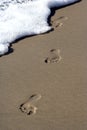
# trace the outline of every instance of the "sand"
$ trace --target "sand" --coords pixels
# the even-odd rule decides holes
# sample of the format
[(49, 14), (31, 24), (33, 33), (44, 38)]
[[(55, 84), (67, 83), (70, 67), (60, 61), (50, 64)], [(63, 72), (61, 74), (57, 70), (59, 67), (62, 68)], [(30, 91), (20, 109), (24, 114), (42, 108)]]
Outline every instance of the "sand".
[[(69, 20), (63, 21), (63, 26), (55, 28), (52, 32), (42, 35), (35, 36), (26, 38), (17, 42), (17, 43), (12, 46), (14, 49), (13, 53), (0, 57), (0, 130), (59, 130), (87, 130), (87, 71), (87, 14), (87, 1), (83, 0), (82, 2), (57, 10), (56, 11), (54, 16), (52, 16), (52, 20), (56, 19), (62, 16), (67, 16)], [(25, 102), (29, 97), (34, 94), (41, 94), (41, 99), (35, 102), (34, 106), (38, 108), (36, 114), (27, 115), (26, 113), (22, 113), (19, 108), (21, 104)], [(46, 63), (45, 60), (49, 55), (49, 51), (53, 49), (60, 49), (60, 54), (62, 58), (60, 62)]]

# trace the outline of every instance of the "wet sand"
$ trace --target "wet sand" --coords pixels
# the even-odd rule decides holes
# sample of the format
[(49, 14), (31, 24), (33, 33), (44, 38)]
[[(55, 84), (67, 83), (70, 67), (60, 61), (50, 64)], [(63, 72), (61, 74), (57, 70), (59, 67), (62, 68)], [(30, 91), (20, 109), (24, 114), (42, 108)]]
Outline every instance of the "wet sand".
[[(87, 130), (87, 35), (87, 1), (83, 0), (82, 2), (57, 10), (52, 18), (54, 20), (62, 16), (67, 16), (69, 20), (63, 21), (63, 26), (57, 27), (52, 32), (42, 35), (35, 36), (27, 38), (21, 40), (16, 44), (13, 45), (14, 51), (13, 53), (0, 57), (0, 130), (59, 130)], [(32, 94), (40, 94), (42, 98), (33, 104), (38, 108), (36, 114), (26, 115), (28, 114), (22, 112), (19, 108), (22, 103), (24, 103)], [(53, 49), (60, 49), (60, 54), (62, 58), (60, 62), (46, 63), (45, 60), (49, 55), (49, 51)]]

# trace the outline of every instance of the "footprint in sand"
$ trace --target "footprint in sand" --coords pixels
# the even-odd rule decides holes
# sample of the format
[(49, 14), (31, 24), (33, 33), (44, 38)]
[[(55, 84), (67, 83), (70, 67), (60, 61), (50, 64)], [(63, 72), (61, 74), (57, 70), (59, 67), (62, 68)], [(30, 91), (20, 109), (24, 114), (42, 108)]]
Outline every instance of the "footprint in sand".
[(69, 18), (65, 16), (62, 16), (58, 18), (53, 20), (52, 22), (51, 20), (51, 23), (54, 29), (58, 27), (64, 26), (63, 25), (63, 21), (65, 21)]
[(60, 50), (58, 49), (54, 49), (50, 50), (49, 56), (45, 59), (45, 63), (53, 63), (60, 62), (60, 61), (62, 58), (60, 54)]
[(35, 106), (34, 107), (34, 103), (38, 101), (41, 97), (41, 95), (39, 94), (35, 94), (31, 96), (30, 95), (29, 99), (22, 104), (20, 106), (20, 110), (28, 115), (35, 114), (38, 108)]

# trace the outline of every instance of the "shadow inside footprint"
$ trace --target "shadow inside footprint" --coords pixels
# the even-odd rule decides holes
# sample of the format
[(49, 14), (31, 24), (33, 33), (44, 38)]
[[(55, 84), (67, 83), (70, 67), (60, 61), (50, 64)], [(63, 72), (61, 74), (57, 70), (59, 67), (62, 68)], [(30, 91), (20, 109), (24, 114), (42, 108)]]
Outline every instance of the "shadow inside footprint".
[(59, 61), (63, 58), (60, 56), (60, 50), (58, 49), (52, 49), (51, 51), (50, 49), (49, 56), (45, 59), (45, 63), (52, 63), (61, 62)]
[(65, 16), (62, 16), (58, 18), (51, 21), (51, 25), (52, 25), (54, 29), (58, 27), (59, 27), (63, 26), (63, 22), (67, 20), (69, 18)]
[(37, 108), (38, 107), (34, 106), (34, 103), (38, 101), (41, 97), (41, 95), (39, 94), (35, 94), (31, 96), (30, 96), (28, 100), (21, 104), (19, 109), (24, 113), (26, 113), (28, 115), (35, 114), (37, 110)]

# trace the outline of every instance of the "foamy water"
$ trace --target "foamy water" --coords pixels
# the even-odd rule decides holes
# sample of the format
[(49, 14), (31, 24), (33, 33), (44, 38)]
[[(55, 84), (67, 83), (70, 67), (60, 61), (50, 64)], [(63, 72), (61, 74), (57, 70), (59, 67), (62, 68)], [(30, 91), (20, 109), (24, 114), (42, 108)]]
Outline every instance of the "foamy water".
[(59, 7), (73, 3), (78, 1), (80, 0), (0, 0), (0, 55), (2, 55), (8, 52), (9, 50), (10, 43), (11, 43), (17, 39), (22, 37), (31, 35), (35, 35), (47, 32), (47, 31), (51, 30), (51, 26), (47, 23), (48, 16), (50, 15), (51, 11), (50, 9), (53, 7)]

